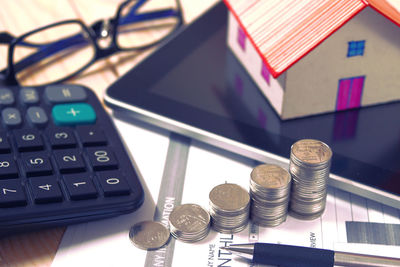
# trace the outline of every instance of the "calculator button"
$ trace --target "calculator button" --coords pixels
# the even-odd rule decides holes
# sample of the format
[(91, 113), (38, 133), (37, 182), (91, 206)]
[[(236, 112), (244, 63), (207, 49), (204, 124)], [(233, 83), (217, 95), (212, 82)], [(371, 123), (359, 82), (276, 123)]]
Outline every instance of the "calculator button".
[(18, 177), (18, 170), (17, 165), (15, 161), (11, 155), (1, 155), (0, 158), (0, 179), (7, 179), (14, 178)]
[(44, 148), (44, 144), (39, 131), (35, 129), (23, 129), (19, 130), (15, 130), (14, 133), (15, 138), (18, 150), (21, 152), (34, 151), (43, 150)]
[(9, 89), (4, 88), (0, 89), (0, 105), (3, 106), (12, 105), (14, 102), (15, 101), (14, 96), (11, 90)]
[(1, 154), (10, 153), (11, 151), (11, 147), (9, 142), (7, 136), (6, 132), (0, 132), (0, 152)]
[(108, 171), (104, 172), (101, 172), (97, 173), (97, 178), (103, 191), (105, 196), (109, 196), (126, 195), (130, 194), (130, 188), (123, 175), (118, 171)]
[(87, 97), (87, 95), (85, 91), (81, 86), (75, 85), (50, 85), (45, 88), (44, 94), (46, 99), (51, 103), (60, 103), (75, 102), (84, 101)]
[(51, 175), (53, 171), (51, 163), (49, 157), (42, 153), (34, 153), (30, 154), (26, 154), (22, 155), (21, 159), (23, 167), (27, 176), (29, 177), (36, 176), (42, 176)]
[(71, 175), (67, 175), (63, 176), (63, 179), (70, 197), (73, 200), (79, 200), (92, 198), (96, 198), (98, 194), (92, 181), (89, 174), (87, 173), (82, 173), (84, 174)]
[(59, 104), (54, 106), (52, 110), (52, 115), (55, 125), (72, 125), (87, 124), (91, 124), (95, 123), (96, 119), (96, 114), (92, 106), (86, 103), (75, 103), (71, 104)]
[(76, 131), (77, 129), (78, 135), (83, 146), (100, 146), (105, 145), (107, 144), (107, 140), (102, 130), (97, 127), (90, 125), (87, 125), (83, 126), (77, 126)]
[(26, 105), (35, 104), (36, 104), (39, 102), (39, 98), (38, 93), (35, 89), (31, 88), (22, 88), (19, 92), (19, 97), (21, 102)]
[(46, 112), (40, 107), (31, 107), (27, 109), (27, 117), (28, 121), (34, 125), (39, 126), (44, 125), (48, 122), (48, 118)]
[(59, 202), (63, 200), (62, 193), (59, 184), (58, 184), (55, 176), (49, 176), (45, 177), (36, 177), (30, 180), (33, 196), (35, 203), (44, 203)]
[(0, 183), (0, 207), (4, 207), (23, 206), (27, 204), (27, 200), (25, 194), (24, 189), (20, 181), (18, 180), (1, 180)]
[(47, 133), (48, 139), (53, 149), (68, 148), (72, 148), (77, 146), (77, 142), (73, 132), (70, 128), (62, 127), (58, 127), (56, 128), (52, 128), (47, 130)]
[(2, 111), (1, 116), (2, 114), (2, 120), (6, 126), (12, 127), (20, 125), (22, 122), (22, 120), (20, 112), (15, 108), (6, 108)]
[(67, 150), (58, 150), (53, 152), (54, 157), (56, 161), (58, 167), (61, 173), (65, 174), (66, 173), (70, 173), (81, 172), (85, 171), (85, 165), (82, 157), (80, 154), (79, 150), (75, 149), (69, 149)]
[(112, 150), (108, 148), (101, 147), (99, 148), (88, 148), (87, 151), (88, 156), (92, 167), (93, 167), (93, 170), (97, 171), (115, 169), (118, 167), (118, 162)]

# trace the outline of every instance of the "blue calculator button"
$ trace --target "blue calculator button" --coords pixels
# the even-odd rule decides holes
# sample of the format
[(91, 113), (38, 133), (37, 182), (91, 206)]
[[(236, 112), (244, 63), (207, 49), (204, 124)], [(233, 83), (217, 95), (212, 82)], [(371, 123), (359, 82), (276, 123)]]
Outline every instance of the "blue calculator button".
[(27, 204), (27, 200), (21, 181), (17, 180), (2, 180), (4, 181), (0, 181), (0, 207), (2, 208), (4, 207), (23, 206)]
[(59, 104), (54, 106), (52, 110), (52, 115), (55, 125), (72, 125), (87, 124), (91, 124), (95, 123), (96, 119), (96, 114), (92, 106), (88, 104), (84, 103), (72, 103), (68, 104)]

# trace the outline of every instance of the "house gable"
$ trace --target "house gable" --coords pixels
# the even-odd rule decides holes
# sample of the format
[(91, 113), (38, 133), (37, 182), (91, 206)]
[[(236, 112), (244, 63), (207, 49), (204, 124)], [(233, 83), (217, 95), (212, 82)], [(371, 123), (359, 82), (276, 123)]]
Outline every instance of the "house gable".
[(229, 8), (257, 51), (263, 59), (270, 72), (275, 78), (288, 69), (305, 55), (311, 51), (338, 29), (362, 10), (367, 7), (374, 7), (379, 13), (400, 26), (400, 12), (390, 5), (387, 0), (318, 0), (308, 1), (286, 0), (273, 1), (247, 0), (223, 0)]
[[(400, 59), (400, 28), (371, 7), (367, 7), (347, 23), (289, 69), (286, 73), (285, 95), (282, 113), (283, 118), (290, 117), (294, 114), (322, 113), (335, 110), (339, 80), (354, 77), (364, 77), (364, 87), (361, 101), (361, 105), (367, 105), (391, 101), (400, 99), (400, 82), (398, 77), (400, 70), (397, 63)], [(365, 44), (364, 54), (361, 56), (347, 57), (349, 42), (364, 40)], [(299, 99), (303, 99), (302, 105), (299, 105)]]

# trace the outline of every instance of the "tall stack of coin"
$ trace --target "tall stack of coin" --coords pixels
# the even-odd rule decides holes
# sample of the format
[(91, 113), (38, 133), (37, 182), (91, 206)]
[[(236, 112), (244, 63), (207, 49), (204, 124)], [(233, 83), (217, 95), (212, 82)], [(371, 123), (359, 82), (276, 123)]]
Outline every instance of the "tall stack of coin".
[(331, 162), (332, 152), (328, 145), (318, 140), (310, 139), (302, 139), (293, 144), (291, 148), (290, 161), (289, 169), (292, 176), (292, 186), (290, 204), (290, 210), (292, 215), (297, 218), (309, 220), (317, 218), (323, 213), (326, 204), (327, 186), (327, 182), (329, 175)]
[(169, 219), (170, 230), (172, 235), (176, 238), (184, 242), (195, 242), (201, 240), (205, 238), (209, 232), (210, 226), (210, 217), (209, 213), (200, 206), (196, 204), (184, 204), (175, 207), (170, 214)]
[(291, 177), (288, 171), (276, 165), (262, 164), (253, 169), (251, 173), (250, 186), (250, 194), (252, 202), (251, 207), (250, 217), (253, 222), (261, 226), (277, 226), (286, 220), (289, 200), (291, 181)]
[(212, 225), (213, 229), (221, 233), (236, 233), (241, 231), (246, 228), (249, 219), (250, 203), (250, 197), (247, 191), (238, 185), (229, 183), (225, 183), (217, 186), (212, 189), (209, 195), (210, 213), (212, 220)]

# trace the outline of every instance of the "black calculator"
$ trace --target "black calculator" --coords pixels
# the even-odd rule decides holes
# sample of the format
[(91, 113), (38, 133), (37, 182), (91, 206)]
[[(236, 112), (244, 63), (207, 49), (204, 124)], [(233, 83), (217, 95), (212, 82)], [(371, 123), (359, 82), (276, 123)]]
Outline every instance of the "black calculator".
[(134, 211), (142, 204), (144, 196), (142, 187), (134, 167), (113, 123), (94, 93), (86, 87), (75, 85), (59, 85), (41, 87), (0, 87), (1, 124), (0, 129), (0, 234), (14, 233), (18, 231), (70, 224), (114, 216)]

